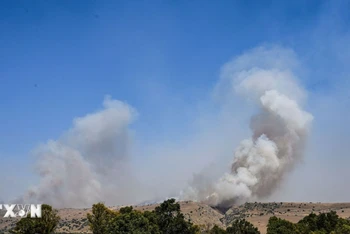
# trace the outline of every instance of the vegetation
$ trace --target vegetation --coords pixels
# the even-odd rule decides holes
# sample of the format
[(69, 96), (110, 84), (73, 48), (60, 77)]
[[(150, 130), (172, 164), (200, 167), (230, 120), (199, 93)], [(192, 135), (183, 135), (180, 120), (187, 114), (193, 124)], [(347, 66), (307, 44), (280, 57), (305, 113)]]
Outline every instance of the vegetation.
[(57, 210), (54, 210), (51, 206), (44, 204), (42, 206), (42, 218), (30, 218), (30, 214), (29, 213), (27, 217), (20, 219), (16, 224), (15, 228), (10, 231), (10, 233), (19, 234), (38, 234), (36, 233), (45, 234), (49, 234), (53, 233), (57, 226), (60, 219), (60, 218), (57, 214)]
[(237, 219), (225, 230), (216, 225), (209, 230), (203, 233), (212, 234), (260, 234), (260, 233), (256, 227), (255, 227), (249, 222), (244, 219)]
[[(139, 212), (135, 210), (130, 206), (122, 208), (118, 211), (113, 211), (107, 208), (104, 204), (100, 203), (93, 205), (92, 210), (92, 214), (88, 214), (87, 218), (89, 222), (90, 228), (94, 234), (105, 234), (109, 233), (124, 234), (128, 233), (133, 234), (195, 234), (200, 233), (200, 228), (191, 222), (186, 220), (180, 209), (180, 204), (175, 202), (175, 199), (170, 199), (163, 202), (152, 211)], [(249, 222), (243, 219), (244, 220), (236, 220), (225, 230), (215, 225), (212, 229), (208, 229), (206, 233), (213, 234), (259, 234), (260, 232)]]
[(100, 203), (92, 205), (92, 214), (87, 214), (87, 218), (89, 223), (90, 228), (93, 232), (95, 234), (102, 234), (107, 233), (108, 229), (110, 225), (110, 220), (115, 216), (114, 212), (106, 208), (104, 204)]
[(175, 234), (179, 233), (188, 234), (194, 234), (199, 233), (199, 227), (190, 222), (185, 220), (184, 216), (181, 212), (179, 203), (175, 203), (175, 199), (170, 199), (165, 201), (159, 206), (156, 207), (154, 211), (150, 211), (142, 212), (134, 210), (132, 206), (121, 208), (118, 212), (112, 211), (100, 203), (93, 205), (92, 213), (87, 216), (90, 226), (90, 228), (94, 234), (108, 234), (106, 233), (125, 234), (129, 233), (132, 234)]
[(209, 229), (208, 234), (227, 234), (226, 230), (223, 229), (216, 225), (214, 225), (214, 226), (210, 231)]
[(297, 227), (295, 224), (283, 219), (278, 218), (274, 216), (270, 218), (267, 227), (267, 233), (270, 234), (294, 234), (298, 233), (297, 231)]
[[(92, 213), (87, 214), (87, 218), (83, 219), (83, 223), (73, 218), (73, 225), (82, 229), (82, 224), (89, 225), (91, 231), (95, 234), (108, 234), (112, 233), (119, 234), (197, 234), (201, 233), (212, 234), (259, 234), (258, 229), (245, 219), (236, 219), (225, 229), (215, 225), (212, 227), (208, 224), (206, 231), (202, 231), (182, 214), (180, 208), (180, 204), (173, 199), (170, 199), (163, 202), (152, 211), (145, 211), (143, 212), (136, 210), (131, 206), (124, 207), (117, 211), (110, 210), (102, 203), (97, 203), (92, 206)], [(267, 234), (350, 234), (350, 221), (339, 217), (335, 211), (317, 214), (312, 213), (302, 219), (297, 223), (293, 223), (275, 216), (271, 217), (268, 222), (267, 229)], [(10, 232), (14, 234), (49, 234), (53, 233), (58, 225), (60, 218), (57, 213), (51, 206), (44, 204), (42, 207), (42, 218), (30, 218), (30, 214), (26, 217), (19, 220)]]
[(230, 225), (226, 230), (226, 233), (231, 234), (260, 234), (260, 233), (256, 227), (255, 227), (249, 222), (244, 219), (240, 220), (236, 220), (232, 223), (231, 227)]
[(267, 234), (350, 234), (350, 221), (341, 218), (337, 215), (335, 211), (332, 211), (328, 213), (322, 213), (318, 215), (312, 213), (301, 220), (295, 224), (285, 220), (275, 217), (275, 216), (270, 218), (268, 223), (267, 230)]

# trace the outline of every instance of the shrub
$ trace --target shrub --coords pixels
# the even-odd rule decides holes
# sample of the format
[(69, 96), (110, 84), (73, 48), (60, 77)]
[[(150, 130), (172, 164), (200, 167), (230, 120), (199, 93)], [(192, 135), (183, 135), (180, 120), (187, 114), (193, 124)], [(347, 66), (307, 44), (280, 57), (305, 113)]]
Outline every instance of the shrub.
[(15, 227), (9, 232), (11, 233), (22, 234), (34, 234), (38, 233), (43, 234), (52, 234), (58, 225), (60, 218), (57, 214), (57, 210), (55, 210), (50, 206), (46, 204), (42, 204), (42, 218), (30, 218), (30, 214), (29, 213), (27, 217), (21, 219), (17, 222)]

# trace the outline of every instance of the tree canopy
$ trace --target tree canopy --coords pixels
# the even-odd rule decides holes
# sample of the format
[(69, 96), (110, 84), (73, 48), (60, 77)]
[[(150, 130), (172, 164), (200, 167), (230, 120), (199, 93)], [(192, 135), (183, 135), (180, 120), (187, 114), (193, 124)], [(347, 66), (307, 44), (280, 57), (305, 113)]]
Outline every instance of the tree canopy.
[(61, 218), (57, 215), (58, 211), (54, 209), (49, 205), (43, 203), (42, 208), (42, 217), (40, 218), (31, 218), (29, 213), (26, 217), (20, 219), (16, 224), (15, 228), (11, 230), (10, 229), (10, 233), (17, 234), (38, 234), (36, 233), (45, 234), (50, 234), (54, 232), (57, 226), (60, 219)]
[[(197, 234), (201, 233), (214, 234), (259, 234), (258, 229), (245, 219), (236, 219), (225, 229), (215, 225), (210, 229), (209, 225), (206, 231), (200, 232), (200, 228), (189, 220), (186, 220), (180, 209), (180, 204), (173, 199), (168, 199), (153, 209), (155, 210), (142, 212), (134, 209), (132, 206), (127, 206), (115, 211), (111, 210), (102, 203), (97, 203), (92, 206), (92, 213), (87, 214), (87, 219), (89, 223), (90, 229), (94, 234), (108, 234), (112, 233), (119, 234)], [(306, 216), (297, 223), (293, 223), (275, 216), (271, 217), (268, 222), (267, 229), (267, 234), (350, 234), (350, 221), (339, 217), (335, 211), (317, 214), (313, 213)], [(29, 213), (27, 217), (19, 220), (10, 232), (14, 234), (49, 234), (54, 233), (60, 219), (58, 212), (49, 205), (42, 204), (42, 218), (31, 218)]]
[(240, 219), (242, 220), (235, 220), (226, 230), (227, 233), (230, 234), (260, 234), (260, 233), (256, 227), (255, 227), (249, 222), (244, 219)]
[(275, 216), (270, 218), (268, 223), (267, 234), (328, 234), (350, 234), (350, 221), (341, 218), (337, 215), (335, 211), (331, 211), (327, 213), (321, 213), (317, 215), (313, 213), (305, 217), (295, 224), (285, 220), (275, 217)]
[(90, 227), (94, 234), (105, 234), (109, 233), (124, 234), (130, 233), (131, 234), (175, 234), (179, 233), (188, 234), (194, 234), (199, 233), (199, 228), (189, 221), (185, 220), (184, 216), (181, 212), (180, 208), (180, 204), (175, 202), (175, 199), (170, 199), (163, 202), (152, 211), (141, 212), (133, 209), (133, 206), (123, 207), (117, 212), (112, 211), (101, 203), (93, 205), (92, 214), (88, 214), (88, 219)]

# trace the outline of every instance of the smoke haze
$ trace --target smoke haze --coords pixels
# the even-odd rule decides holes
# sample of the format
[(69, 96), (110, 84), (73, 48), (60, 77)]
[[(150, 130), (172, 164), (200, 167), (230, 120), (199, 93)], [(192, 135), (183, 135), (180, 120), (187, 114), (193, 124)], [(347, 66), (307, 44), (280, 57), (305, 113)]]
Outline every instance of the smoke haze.
[[(350, 190), (345, 178), (350, 178), (350, 124), (349, 65), (350, 57), (349, 2), (336, 0), (315, 2), (276, 1), (256, 7), (240, 3), (224, 4), (203, 3), (198, 11), (185, 10), (198, 8), (198, 3), (190, 1), (176, 6), (165, 4), (133, 3), (122, 8), (111, 4), (86, 5), (87, 9), (51, 4), (41, 6), (49, 13), (38, 17), (37, 5), (3, 7), (2, 39), (4, 59), (1, 68), (1, 130), (2, 134), (0, 152), (1, 163), (0, 200), (7, 204), (19, 196), (19, 203), (47, 203), (57, 207), (90, 207), (92, 203), (102, 201), (109, 205), (129, 204), (175, 196), (180, 198), (205, 201), (213, 205), (225, 207), (246, 201), (348, 202)], [(99, 19), (92, 17), (98, 11)]]
[(37, 159), (36, 171), (39, 173), (40, 179), (39, 185), (33, 188), (24, 196), (24, 200), (29, 201), (44, 202), (52, 205), (56, 207), (85, 207), (89, 206), (95, 202), (104, 200), (110, 203), (116, 202), (121, 203), (133, 202), (133, 189), (137, 188), (129, 167), (130, 155), (131, 136), (128, 126), (136, 116), (136, 111), (125, 103), (106, 96), (103, 105), (103, 109), (87, 115), (83, 117), (74, 119), (72, 128), (65, 133), (59, 140), (51, 140), (35, 149), (34, 155)]
[[(163, 157), (149, 157), (150, 162), (163, 168), (153, 171), (150, 164), (132, 163), (134, 148), (130, 126), (137, 116), (136, 110), (123, 102), (106, 97), (103, 103), (103, 109), (73, 120), (73, 126), (58, 140), (51, 140), (34, 150), (34, 154), (37, 159), (37, 168), (40, 178), (39, 184), (28, 191), (22, 199), (26, 201), (44, 202), (59, 207), (85, 207), (102, 200), (108, 204), (127, 204), (155, 199), (163, 199), (168, 196), (178, 196), (182, 199), (200, 200), (208, 202), (212, 205), (227, 207), (240, 202), (269, 197), (279, 186), (288, 172), (292, 170), (303, 156), (306, 141), (313, 116), (302, 109), (302, 105), (307, 96), (299, 84), (294, 72), (299, 63), (293, 51), (279, 47), (259, 47), (245, 53), (222, 67), (220, 79), (213, 92), (215, 98), (221, 103), (218, 118), (210, 120), (212, 125), (217, 124), (222, 127), (215, 128), (216, 135), (206, 127), (201, 129), (195, 134), (185, 139), (188, 147), (176, 149), (177, 145), (172, 145), (164, 152), (161, 146), (155, 148), (156, 155), (160, 151)], [(234, 98), (238, 94), (258, 109), (258, 113), (251, 117), (250, 126), (252, 133), (251, 137), (242, 141), (236, 148), (233, 144), (241, 134), (227, 132), (231, 123), (238, 120), (230, 112)], [(215, 147), (209, 151), (205, 148), (206, 154), (200, 151), (206, 140)], [(224, 159), (233, 156), (233, 161), (230, 167)], [(140, 149), (145, 155), (151, 152)], [(199, 114), (198, 119), (208, 118)], [(182, 177), (176, 172), (183, 170)], [(167, 162), (169, 158), (178, 159)], [(185, 185), (190, 179), (190, 186)], [(185, 188), (179, 195), (180, 188)], [(231, 170), (225, 173), (226, 167)], [(230, 153), (235, 148), (234, 155)]]
[(264, 48), (257, 48), (236, 59), (225, 66), (223, 70), (223, 78), (226, 84), (236, 92), (255, 102), (259, 108), (259, 113), (251, 118), (250, 127), (252, 131), (252, 135), (249, 139), (243, 140), (235, 150), (231, 171), (222, 176), (219, 180), (209, 185), (194, 181), (184, 196), (196, 200), (204, 200), (215, 206), (229, 207), (236, 203), (268, 197), (274, 192), (288, 172), (300, 161), (304, 153), (304, 148), (313, 116), (301, 109), (300, 102), (306, 98), (305, 92), (298, 84), (297, 79), (293, 74), (293, 67), (288, 67), (294, 57), (291, 51), (280, 48), (273, 48), (269, 50)]

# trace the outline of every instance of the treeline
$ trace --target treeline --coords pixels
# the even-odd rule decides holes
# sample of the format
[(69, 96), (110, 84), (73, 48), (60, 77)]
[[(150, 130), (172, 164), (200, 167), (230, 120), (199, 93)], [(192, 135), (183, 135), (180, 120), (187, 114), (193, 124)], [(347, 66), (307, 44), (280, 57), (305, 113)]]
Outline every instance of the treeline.
[[(297, 223), (293, 223), (275, 216), (271, 217), (268, 222), (267, 229), (267, 234), (350, 234), (350, 221), (339, 217), (334, 210), (328, 213), (321, 213), (318, 215), (312, 213), (302, 219)], [(252, 229), (253, 225), (245, 220), (235, 220), (231, 227), (229, 227), (225, 230), (220, 228), (216, 226), (208, 233), (213, 234), (227, 234), (231, 233), (240, 234), (254, 234), (261, 233), (256, 229)], [(235, 230), (231, 232), (233, 227)]]
[(113, 233), (118, 234), (173, 234), (195, 234), (200, 232), (199, 227), (186, 220), (184, 216), (181, 212), (179, 203), (175, 203), (175, 199), (170, 199), (163, 202), (152, 211), (145, 211), (143, 212), (134, 210), (132, 206), (124, 207), (117, 211), (113, 211), (109, 209), (102, 203), (94, 204), (92, 208), (92, 214), (88, 214), (87, 217), (89, 222), (90, 228), (94, 234), (109, 234)]
[(119, 234), (198, 234), (202, 233), (219, 234), (223, 233), (234, 234), (257, 234), (261, 233), (250, 223), (245, 220), (237, 220), (229, 227), (225, 230), (217, 226), (215, 226), (209, 230), (203, 231), (200, 230), (199, 226), (195, 225), (190, 221), (186, 220), (180, 209), (180, 204), (174, 201), (176, 199), (170, 199), (163, 202), (152, 211), (145, 211), (143, 212), (135, 210), (130, 206), (121, 208), (119, 211), (113, 211), (109, 209), (102, 203), (94, 204), (92, 208), (92, 214), (87, 215), (90, 227), (94, 234), (108, 234), (112, 233)]
[[(102, 203), (92, 205), (92, 213), (86, 214), (90, 229), (95, 234), (192, 234), (259, 234), (258, 229), (245, 219), (235, 220), (230, 226), (225, 229), (215, 225), (215, 226), (206, 230), (200, 230), (199, 226), (193, 224), (190, 220), (186, 220), (180, 209), (180, 204), (173, 199), (169, 199), (162, 203), (153, 210), (143, 212), (136, 210), (131, 206), (124, 207), (117, 211), (111, 210)], [(297, 223), (293, 223), (275, 216), (271, 217), (268, 222), (267, 229), (267, 234), (350, 234), (350, 221), (339, 217), (335, 211), (327, 213), (321, 213), (317, 215), (313, 213), (303, 218)], [(57, 210), (52, 209), (50, 205), (42, 205), (42, 218), (35, 219), (28, 217), (20, 219), (15, 226), (10, 232), (20, 234), (49, 234), (54, 233), (61, 218), (57, 214)]]
[(335, 211), (332, 211), (328, 213), (321, 213), (318, 215), (312, 213), (302, 219), (297, 223), (293, 223), (283, 219), (278, 218), (274, 216), (270, 218), (267, 227), (267, 234), (350, 234), (350, 221), (339, 217)]
[[(199, 233), (216, 234), (259, 234), (258, 229), (245, 219), (235, 220), (230, 226), (225, 229), (215, 226), (207, 230), (200, 230), (200, 228), (189, 221), (185, 220), (184, 216), (181, 212), (179, 203), (175, 203), (175, 199), (169, 199), (158, 206), (152, 211), (147, 211), (143, 212), (134, 210), (131, 206), (122, 208), (118, 211), (113, 211), (107, 208), (101, 203), (93, 205), (92, 214), (88, 214), (88, 218), (90, 227), (94, 234), (106, 234), (113, 233), (122, 234), (127, 233), (142, 234), (195, 234)], [(312, 213), (302, 219), (297, 223), (293, 223), (283, 219), (274, 216), (269, 219), (267, 227), (267, 234), (350, 234), (350, 221), (339, 217), (335, 211), (317, 214)]]

